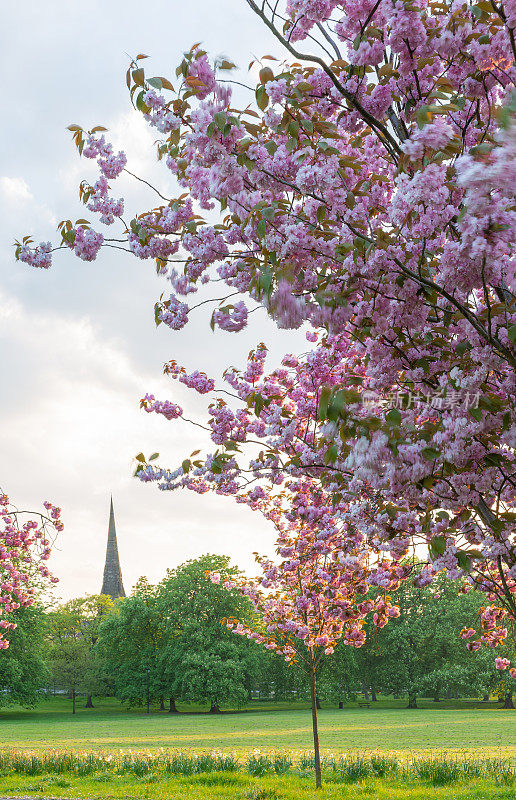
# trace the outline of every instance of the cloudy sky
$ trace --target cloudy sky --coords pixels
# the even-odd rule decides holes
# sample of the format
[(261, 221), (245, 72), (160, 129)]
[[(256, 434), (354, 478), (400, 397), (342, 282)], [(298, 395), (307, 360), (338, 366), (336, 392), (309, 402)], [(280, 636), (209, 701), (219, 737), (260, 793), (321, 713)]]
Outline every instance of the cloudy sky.
[[(81, 178), (95, 179), (94, 164), (78, 157), (65, 126), (76, 122), (86, 128), (105, 124), (116, 147), (127, 150), (130, 170), (150, 178), (170, 197), (176, 193), (172, 180), (155, 160), (152, 135), (130, 105), (124, 78), (129, 54), (146, 53), (149, 72), (172, 77), (184, 50), (200, 40), (213, 56), (227, 55), (241, 67), (244, 82), (248, 63), (255, 56), (279, 51), (242, 0), (157, 1), (91, 0), (86, 4), (68, 0), (25, 1), (4, 6), (2, 27), (3, 125), (0, 153), (0, 349), (2, 368), (0, 383), (0, 485), (20, 508), (39, 508), (46, 498), (62, 506), (65, 525), (52, 558), (52, 569), (60, 579), (58, 594), (66, 598), (100, 590), (111, 491), (114, 497), (120, 550), (126, 590), (143, 574), (158, 580), (166, 568), (207, 551), (231, 554), (243, 568), (252, 569), (251, 551), (270, 552), (273, 535), (266, 522), (226, 498), (163, 492), (132, 479), (133, 457), (138, 451), (162, 453), (161, 463), (174, 466), (205, 441), (196, 429), (139, 411), (139, 400), (146, 392), (187, 405), (191, 416), (203, 416), (202, 399), (162, 375), (162, 364), (173, 357), (189, 369), (201, 368), (216, 376), (228, 365), (241, 365), (250, 347), (263, 339), (278, 356), (277, 336), (261, 310), (243, 336), (210, 332), (207, 315), (201, 313), (179, 334), (153, 326), (153, 304), (165, 286), (156, 276), (152, 265), (115, 251), (104, 251), (95, 263), (87, 264), (66, 253), (58, 253), (51, 271), (37, 271), (14, 261), (12, 241), (29, 232), (38, 240), (55, 239), (58, 220), (85, 216), (76, 191)], [(154, 202), (138, 185), (121, 176), (116, 186), (126, 201), (126, 217)], [(282, 351), (302, 348), (301, 334), (282, 335)]]

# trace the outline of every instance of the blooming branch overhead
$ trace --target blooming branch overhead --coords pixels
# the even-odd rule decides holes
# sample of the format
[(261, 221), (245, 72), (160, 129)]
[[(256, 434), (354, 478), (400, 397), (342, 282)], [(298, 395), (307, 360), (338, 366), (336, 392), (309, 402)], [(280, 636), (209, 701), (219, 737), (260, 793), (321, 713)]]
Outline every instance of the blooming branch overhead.
[[(62, 246), (91, 261), (106, 243), (152, 261), (171, 287), (155, 305), (155, 322), (180, 330), (206, 301), (191, 302), (200, 287), (218, 286), (210, 324), (235, 333), (248, 324), (249, 313), (260, 306), (282, 328), (306, 327), (311, 349), (304, 357), (285, 356), (281, 367), (265, 375), (263, 347), (257, 347), (243, 373), (227, 372), (225, 397), (216, 392), (212, 377), (173, 366), (169, 374), (211, 398), (209, 428), (216, 449), (205, 458), (186, 459), (176, 471), (156, 467), (141, 457), (137, 475), (168, 490), (181, 486), (243, 497), (251, 480), (257, 492), (309, 477), (331, 495), (344, 530), (359, 530), (370, 552), (399, 560), (421, 542), (428, 548), (428, 560), (416, 579), (423, 586), (440, 570), (488, 593), (494, 606), (514, 619), (516, 612), (516, 421), (516, 278), (515, 274), (516, 184), (515, 1), (481, 2), (288, 0), (273, 6), (245, 0), (289, 54), (282, 64), (267, 56), (259, 64), (254, 103), (240, 110), (233, 107), (231, 82), (219, 77), (234, 65), (224, 61), (213, 66), (199, 45), (187, 52), (173, 79), (146, 76), (141, 55), (132, 62), (126, 78), (134, 105), (159, 135), (158, 156), (180, 185), (178, 198), (160, 197), (160, 206), (141, 211), (127, 224), (121, 219), (123, 203), (106, 184), (127, 168), (124, 153), (115, 154), (101, 130), (71, 126), (79, 151), (96, 159), (101, 173), (93, 187), (82, 185), (81, 198), (107, 224), (120, 217), (121, 238), (109, 240), (83, 220), (62, 222)], [(52, 247), (26, 238), (17, 244), (17, 257), (37, 267), (50, 267)], [(142, 407), (170, 418), (184, 416), (178, 404), (146, 396)]]

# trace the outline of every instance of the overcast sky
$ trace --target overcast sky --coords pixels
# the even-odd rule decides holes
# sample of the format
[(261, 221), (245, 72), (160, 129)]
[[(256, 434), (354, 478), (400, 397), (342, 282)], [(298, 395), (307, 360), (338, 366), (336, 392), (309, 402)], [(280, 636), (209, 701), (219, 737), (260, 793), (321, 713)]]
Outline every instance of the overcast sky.
[[(186, 424), (139, 412), (139, 400), (146, 392), (187, 405), (190, 416), (203, 415), (204, 405), (200, 397), (162, 375), (162, 364), (173, 357), (190, 370), (200, 368), (219, 375), (227, 365), (242, 365), (249, 349), (262, 339), (278, 352), (278, 338), (262, 311), (252, 315), (246, 334), (210, 333), (207, 314), (199, 314), (185, 330), (175, 333), (153, 324), (153, 304), (166, 285), (155, 276), (153, 265), (114, 251), (103, 251), (95, 263), (87, 264), (66, 253), (57, 253), (51, 271), (39, 271), (14, 261), (12, 241), (29, 232), (39, 241), (55, 238), (58, 220), (85, 216), (78, 199), (78, 184), (83, 177), (93, 181), (96, 171), (91, 161), (79, 159), (65, 126), (105, 124), (115, 145), (128, 153), (130, 170), (150, 178), (170, 197), (177, 193), (165, 167), (155, 163), (154, 135), (147, 130), (141, 116), (131, 109), (124, 78), (129, 56), (142, 52), (152, 57), (145, 63), (149, 73), (172, 77), (184, 51), (199, 40), (213, 56), (227, 55), (246, 71), (250, 58), (279, 50), (242, 0), (155, 1), (90, 0), (87, 4), (69, 0), (4, 4), (2, 29), (3, 123), (0, 157), (0, 350), (2, 367), (0, 383), (0, 485), (20, 508), (39, 508), (45, 498), (62, 506), (65, 525), (50, 563), (60, 582), (57, 593), (64, 598), (100, 591), (105, 551), (110, 493), (114, 496), (120, 554), (126, 590), (143, 574), (157, 581), (167, 568), (208, 551), (231, 554), (239, 565), (252, 572), (252, 551), (270, 552), (273, 534), (267, 523), (229, 499), (183, 493), (164, 493), (131, 477), (135, 453), (160, 451), (162, 464), (174, 466), (205, 441)], [(126, 177), (118, 179), (115, 194), (126, 198), (126, 217), (153, 205), (153, 199)], [(282, 335), (281, 351), (301, 349), (301, 334)]]

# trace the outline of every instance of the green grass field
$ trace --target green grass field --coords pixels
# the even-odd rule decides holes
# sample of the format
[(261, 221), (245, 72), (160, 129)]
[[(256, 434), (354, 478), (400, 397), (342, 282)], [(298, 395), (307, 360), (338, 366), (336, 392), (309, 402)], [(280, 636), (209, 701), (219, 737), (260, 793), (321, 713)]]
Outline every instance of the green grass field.
[[(295, 751), (311, 749), (311, 716), (306, 704), (257, 704), (237, 712), (229, 712), (218, 716), (190, 710), (174, 715), (153, 711), (148, 717), (142, 709), (127, 709), (113, 700), (98, 700), (94, 709), (84, 709), (82, 700), (74, 717), (71, 713), (71, 703), (64, 698), (43, 702), (33, 710), (17, 708), (3, 709), (0, 715), (0, 746), (21, 749), (74, 749), (101, 750), (174, 748), (195, 751), (216, 749), (240, 753), (258, 748), (263, 750), (286, 749)], [(405, 709), (406, 702), (389, 699), (373, 704), (370, 709), (361, 709), (351, 703), (342, 710), (325, 706), (319, 713), (321, 745), (324, 750), (334, 752), (367, 751), (428, 753), (432, 751), (467, 751), (475, 754), (516, 757), (516, 712), (503, 710), (495, 703), (465, 701), (434, 703), (422, 700), (418, 710)]]
[(43, 778), (0, 777), (1, 796), (47, 798), (90, 798), (94, 800), (134, 800), (161, 800), (169, 798), (175, 800), (313, 800), (316, 796), (322, 800), (516, 800), (516, 789), (506, 786), (496, 786), (483, 781), (474, 781), (438, 787), (418, 782), (395, 779), (369, 779), (353, 784), (337, 784), (325, 783), (321, 792), (316, 794), (313, 779), (294, 776), (255, 779), (247, 775), (237, 774), (209, 773), (156, 781), (124, 777), (111, 777), (100, 775), (89, 779), (72, 777), (58, 778), (54, 776)]
[[(203, 709), (182, 707), (180, 715), (154, 711), (147, 716), (142, 709), (128, 709), (113, 700), (97, 700), (95, 709), (85, 709), (83, 699), (78, 704), (78, 714), (71, 715), (71, 702), (61, 698), (47, 701), (32, 710), (18, 708), (2, 709), (0, 722), (0, 797), (37, 798), (70, 798), (156, 800), (309, 800), (315, 796), (313, 776), (300, 767), (300, 752), (311, 750), (311, 717), (307, 704), (253, 703), (250, 707), (218, 716), (203, 713)], [(374, 752), (395, 754), (402, 767), (382, 777), (360, 776), (350, 779), (332, 777), (330, 766), (324, 768), (327, 779), (319, 797), (326, 800), (516, 800), (514, 769), (516, 761), (516, 712), (502, 710), (498, 704), (469, 701), (434, 703), (421, 700), (419, 710), (406, 710), (406, 702), (382, 699), (365, 710), (350, 702), (342, 711), (328, 705), (320, 711), (321, 744), (329, 762), (347, 753), (346, 765), (356, 755)], [(238, 755), (238, 771), (168, 775), (151, 765), (145, 774), (119, 771), (117, 759), (163, 758), (159, 748), (193, 754), (216, 750)], [(465, 754), (478, 758), (510, 758), (512, 778), (504, 782), (499, 768), (469, 778), (466, 772), (442, 785), (416, 771), (416, 759), (431, 758), (434, 752), (457, 758), (462, 767)], [(245, 767), (254, 750), (290, 752), (292, 764), (288, 774), (259, 776)], [(58, 756), (50, 750), (73, 751), (86, 754), (93, 751), (104, 759), (86, 774), (68, 766), (62, 771), (56, 767)], [(31, 771), (32, 750), (47, 758), (46, 766)], [(13, 767), (16, 751), (22, 751), (22, 762), (29, 769)]]

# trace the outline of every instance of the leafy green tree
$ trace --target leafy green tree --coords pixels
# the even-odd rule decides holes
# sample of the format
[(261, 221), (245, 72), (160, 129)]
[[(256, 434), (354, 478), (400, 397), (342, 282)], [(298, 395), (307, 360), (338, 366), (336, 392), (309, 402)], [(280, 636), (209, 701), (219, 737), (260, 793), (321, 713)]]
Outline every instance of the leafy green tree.
[(136, 705), (162, 697), (167, 688), (166, 679), (164, 684), (162, 664), (166, 625), (159, 615), (156, 602), (156, 588), (148, 583), (145, 579), (141, 579), (135, 588), (134, 594), (120, 601), (103, 620), (99, 629), (99, 637), (96, 650), (103, 663), (105, 672), (112, 675), (114, 693), (119, 699), (132, 705)]
[(48, 673), (45, 662), (45, 616), (42, 608), (38, 604), (27, 607), (21, 607), (9, 615), (9, 621), (16, 623), (17, 627), (10, 632), (9, 642), (9, 648), (3, 650), (0, 660), (0, 705), (19, 704), (25, 706), (32, 706), (38, 701), (40, 694), (46, 683)]
[(157, 588), (157, 604), (160, 616), (167, 626), (165, 649), (168, 672), (175, 697), (186, 702), (209, 703), (211, 713), (217, 713), (223, 705), (242, 705), (249, 696), (253, 674), (256, 666), (255, 647), (231, 633), (226, 626), (225, 621), (236, 618), (249, 617), (252, 613), (250, 604), (236, 592), (230, 592), (209, 580), (209, 573), (219, 572), (224, 579), (237, 576), (238, 570), (231, 566), (229, 557), (207, 554), (169, 571)]
[(82, 693), (87, 694), (86, 707), (93, 707), (92, 698), (94, 694), (103, 692), (107, 686), (102, 672), (102, 664), (98, 656), (95, 646), (98, 640), (100, 626), (104, 617), (113, 607), (113, 599), (104, 595), (93, 595), (68, 601), (49, 613), (47, 626), (49, 645), (49, 662), (54, 683), (66, 689), (71, 694), (73, 714), (75, 712), (77, 694)]
[(359, 672), (364, 686), (380, 688), (399, 694), (408, 693), (409, 708), (417, 708), (417, 696), (430, 695), (437, 701), (441, 698), (483, 692), (491, 685), (495, 671), (493, 653), (485, 649), (470, 654), (460, 636), (460, 629), (476, 624), (479, 609), (485, 599), (479, 592), (461, 593), (460, 584), (442, 576), (428, 589), (419, 589), (406, 583), (399, 591), (395, 599), (400, 608), (400, 617), (389, 622), (387, 626), (368, 639), (358, 656)]
[(101, 624), (97, 649), (103, 660), (106, 671), (114, 676), (115, 694), (123, 700), (132, 703), (144, 703), (148, 694), (152, 702), (168, 699), (170, 711), (176, 711), (176, 701), (206, 703), (214, 713), (225, 705), (243, 705), (257, 681), (261, 662), (257, 658), (258, 648), (232, 634), (226, 627), (226, 620), (250, 614), (250, 604), (240, 596), (212, 583), (207, 574), (216, 570), (226, 577), (237, 575), (227, 556), (205, 555), (166, 572), (165, 578), (154, 587), (145, 578), (139, 581), (132, 595), (120, 602)]
[(72, 701), (72, 713), (76, 714), (76, 703), (78, 694), (85, 691), (86, 676), (90, 667), (89, 653), (87, 644), (84, 640), (68, 638), (57, 642), (53, 645), (50, 656), (50, 666), (54, 684), (62, 687), (70, 694)]

